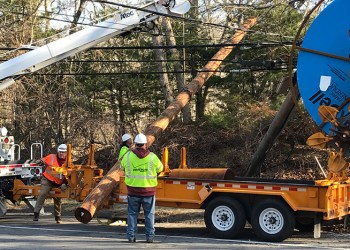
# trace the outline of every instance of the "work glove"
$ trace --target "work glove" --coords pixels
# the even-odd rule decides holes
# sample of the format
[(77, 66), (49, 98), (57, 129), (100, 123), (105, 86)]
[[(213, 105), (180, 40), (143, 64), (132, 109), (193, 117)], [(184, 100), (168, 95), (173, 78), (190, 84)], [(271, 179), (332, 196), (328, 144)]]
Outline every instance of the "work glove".
[(64, 192), (65, 192), (68, 187), (67, 184), (62, 184), (60, 187), (61, 191)]
[(41, 160), (37, 160), (35, 163), (40, 166), (42, 167), (42, 172), (45, 172), (46, 168), (46, 164)]

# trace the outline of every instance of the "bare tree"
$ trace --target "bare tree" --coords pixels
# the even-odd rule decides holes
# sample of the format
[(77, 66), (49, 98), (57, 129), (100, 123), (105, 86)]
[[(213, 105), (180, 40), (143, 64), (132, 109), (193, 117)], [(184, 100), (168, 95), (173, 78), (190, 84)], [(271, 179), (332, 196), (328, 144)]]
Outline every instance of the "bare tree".
[[(176, 42), (172, 26), (170, 20), (166, 17), (162, 19), (162, 26), (164, 27), (167, 41), (167, 44), (173, 48), (170, 49), (171, 57), (171, 58), (175, 60), (174, 68), (177, 86), (178, 91), (182, 91), (185, 83), (183, 71), (184, 71), (183, 65), (180, 62), (180, 55), (177, 49), (175, 49), (176, 43)], [(189, 103), (182, 109), (183, 119), (184, 123), (189, 123), (192, 121), (191, 116), (190, 103)]]
[[(159, 83), (166, 101), (166, 105), (168, 106), (173, 100), (173, 92), (169, 82), (168, 75), (166, 72), (166, 68), (165, 57), (163, 49), (156, 48), (153, 50), (156, 61), (158, 71), (164, 73), (159, 73), (160, 77), (160, 81)], [(158, 47), (162, 45), (163, 43), (162, 38), (159, 33), (158, 29), (153, 29), (152, 33), (153, 33), (152, 37), (153, 45)], [(155, 27), (159, 27), (159, 21), (155, 19), (154, 24), (155, 22)]]

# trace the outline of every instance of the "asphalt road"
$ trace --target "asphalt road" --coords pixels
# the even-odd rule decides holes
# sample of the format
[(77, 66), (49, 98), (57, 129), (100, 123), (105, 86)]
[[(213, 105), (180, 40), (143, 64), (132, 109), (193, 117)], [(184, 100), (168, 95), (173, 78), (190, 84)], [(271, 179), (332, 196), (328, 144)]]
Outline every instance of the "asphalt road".
[(260, 242), (252, 232), (250, 228), (246, 229), (239, 239), (229, 240), (217, 239), (213, 238), (203, 225), (198, 225), (171, 223), (157, 223), (155, 242), (151, 244), (145, 242), (143, 226), (139, 226), (139, 232), (136, 243), (128, 243), (125, 234), (126, 226), (122, 225), (114, 226), (102, 225), (94, 218), (89, 224), (81, 224), (73, 217), (63, 217), (63, 224), (55, 224), (53, 216), (42, 216), (38, 222), (33, 222), (30, 214), (19, 214), (8, 214), (0, 219), (0, 249), (92, 249), (132, 249), (136, 248), (149, 249), (265, 249), (269, 248), (278, 249), (349, 249), (350, 243), (350, 235), (327, 232), (322, 232), (321, 239), (314, 239), (312, 233), (300, 233), (295, 231), (293, 237), (280, 243), (274, 243)]

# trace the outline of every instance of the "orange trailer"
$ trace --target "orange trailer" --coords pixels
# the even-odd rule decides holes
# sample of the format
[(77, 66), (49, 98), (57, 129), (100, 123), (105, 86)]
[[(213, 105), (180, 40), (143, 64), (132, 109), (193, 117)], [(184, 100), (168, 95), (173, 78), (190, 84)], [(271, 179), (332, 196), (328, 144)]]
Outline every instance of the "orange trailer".
[[(170, 169), (168, 165), (168, 151), (166, 147), (163, 151), (162, 160), (165, 168), (158, 178), (158, 183), (156, 195), (156, 205), (169, 207), (182, 208), (205, 209), (204, 218), (206, 226), (217, 238), (232, 238), (237, 236), (243, 229), (247, 221), (251, 224), (254, 231), (260, 239), (268, 241), (281, 241), (291, 236), (295, 228), (302, 231), (314, 231), (314, 237), (320, 237), (320, 224), (322, 220), (329, 220), (340, 219), (349, 214), (350, 196), (350, 179), (341, 181), (331, 180), (300, 180), (266, 179), (243, 177), (236, 177), (230, 168), (206, 169), (192, 169), (187, 167), (186, 160), (186, 149), (182, 149), (180, 168)], [(67, 166), (63, 172), (67, 177), (70, 186), (64, 193), (58, 188), (53, 190), (49, 197), (58, 197), (74, 199), (82, 202), (103, 177), (102, 172), (94, 163), (93, 146), (91, 148), (87, 165), (72, 165), (70, 158), (71, 147), (69, 144)], [(103, 203), (103, 207), (109, 207), (115, 203), (127, 203), (127, 190), (124, 179), (121, 175), (118, 187)], [(37, 196), (41, 186), (28, 186), (16, 180), (13, 192), (15, 200), (19, 200), (23, 197), (30, 195)]]
[[(251, 223), (253, 229), (259, 238), (269, 241), (281, 241), (291, 236), (295, 228), (304, 231), (314, 231), (314, 237), (320, 237), (320, 224), (322, 220), (340, 219), (350, 213), (350, 179), (344, 181), (326, 180), (319, 180), (315, 181), (249, 178), (235, 177), (230, 169), (193, 169), (187, 168), (184, 156), (185, 152), (183, 148), (180, 168), (171, 170), (166, 166), (164, 173), (159, 176), (156, 197), (156, 205), (170, 207), (182, 208), (205, 209), (204, 218), (207, 228), (216, 236), (222, 238), (231, 238), (237, 236), (243, 229), (247, 221)], [(127, 203), (127, 191), (123, 175), (120, 180), (119, 187), (113, 198), (116, 202)], [(167, 149), (163, 153), (163, 164), (167, 166)]]

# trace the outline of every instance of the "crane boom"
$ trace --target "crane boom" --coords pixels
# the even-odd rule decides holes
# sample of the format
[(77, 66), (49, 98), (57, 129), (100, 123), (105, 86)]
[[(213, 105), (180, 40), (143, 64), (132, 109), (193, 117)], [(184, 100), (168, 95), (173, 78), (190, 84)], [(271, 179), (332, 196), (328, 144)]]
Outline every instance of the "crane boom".
[(187, 0), (177, 1), (170, 5), (161, 0), (155, 0), (140, 7), (126, 9), (115, 15), (115, 16), (93, 26), (90, 26), (77, 32), (37, 48), (24, 54), (20, 55), (0, 64), (0, 91), (14, 83), (17, 77), (26, 74), (32, 73), (84, 50), (92, 47), (97, 44), (117, 35), (130, 31), (145, 23), (149, 22), (159, 17), (159, 15), (172, 13), (179, 14), (187, 12), (189, 8), (189, 4)]

